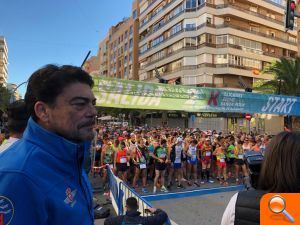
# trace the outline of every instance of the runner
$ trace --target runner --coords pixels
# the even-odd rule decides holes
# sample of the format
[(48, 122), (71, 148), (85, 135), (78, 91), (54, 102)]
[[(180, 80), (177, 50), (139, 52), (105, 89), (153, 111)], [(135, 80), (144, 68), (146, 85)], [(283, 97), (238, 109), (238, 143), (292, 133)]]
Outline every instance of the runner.
[(242, 141), (238, 141), (234, 151), (235, 156), (236, 160), (235, 158), (236, 175), (236, 183), (239, 184), (241, 183), (239, 177), (239, 172), (242, 170), (244, 181), (246, 187), (250, 187), (249, 176), (246, 166), (245, 161), (245, 153), (243, 148), (242, 147), (243, 142)]
[(228, 142), (229, 144), (227, 148), (226, 159), (227, 157), (227, 166), (228, 176), (229, 178), (233, 176), (234, 172), (234, 166), (235, 158), (234, 151), (235, 147), (234, 143), (235, 141), (233, 136), (229, 136), (228, 138), (229, 142)]
[[(216, 156), (217, 160), (218, 174), (219, 180), (221, 185), (225, 185), (226, 186), (228, 185), (227, 178), (227, 174), (226, 167), (227, 169), (225, 152), (226, 148), (223, 142), (223, 144), (222, 144), (218, 144), (214, 153)], [(222, 180), (222, 176), (223, 174), (223, 178)]]
[(170, 155), (169, 157), (171, 161), (171, 168), (169, 176), (169, 181), (168, 188), (170, 188), (174, 172), (178, 183), (177, 188), (183, 188), (183, 187), (181, 183), (182, 175), (182, 163), (184, 147), (183, 146), (183, 141), (182, 137), (178, 137), (175, 144), (171, 147)]
[[(115, 151), (111, 141), (110, 140), (102, 151), (101, 154), (101, 164), (102, 166), (107, 165), (109, 165), (111, 169), (114, 169), (113, 163), (114, 161), (114, 157)], [(107, 169), (105, 168), (103, 168), (103, 181), (105, 189), (106, 189), (107, 179)]]
[(191, 140), (190, 144), (186, 150), (187, 158), (187, 175), (188, 185), (192, 185), (191, 178), (191, 173), (192, 175), (194, 180), (193, 184), (199, 187), (200, 186), (197, 179), (197, 164), (199, 160), (199, 158), (197, 146), (197, 140), (193, 139), (194, 140)]
[(146, 187), (147, 179), (147, 167), (148, 151), (146, 146), (145, 145), (145, 141), (144, 139), (140, 139), (138, 146), (133, 150), (131, 158), (132, 158), (135, 168), (135, 175), (133, 179), (133, 185), (132, 183), (133, 188), (137, 188), (138, 187), (137, 182), (139, 178), (140, 172), (142, 172), (142, 191), (143, 193), (147, 193), (148, 191)]
[(161, 145), (160, 145), (155, 148), (154, 153), (152, 156), (155, 160), (155, 173), (154, 186), (153, 193), (155, 194), (157, 190), (158, 181), (160, 178), (161, 191), (164, 192), (168, 192), (167, 188), (164, 185), (165, 177), (164, 179), (165, 174), (166, 164), (168, 161), (167, 155), (168, 155), (167, 145), (167, 141), (164, 139), (162, 140), (161, 141)]
[[(204, 143), (200, 152), (201, 156), (202, 172), (203, 173), (206, 175), (206, 181), (209, 183), (214, 183), (214, 181), (210, 179), (210, 172), (212, 157), (212, 146), (209, 138), (206, 138), (205, 142)], [(201, 184), (204, 184), (204, 180), (201, 180)]]
[(129, 162), (130, 156), (128, 149), (127, 149), (124, 141), (123, 140), (120, 144), (120, 148), (116, 151), (114, 162), (114, 167), (116, 168), (116, 172), (117, 176), (125, 182), (127, 182), (127, 175), (128, 165), (127, 163)]

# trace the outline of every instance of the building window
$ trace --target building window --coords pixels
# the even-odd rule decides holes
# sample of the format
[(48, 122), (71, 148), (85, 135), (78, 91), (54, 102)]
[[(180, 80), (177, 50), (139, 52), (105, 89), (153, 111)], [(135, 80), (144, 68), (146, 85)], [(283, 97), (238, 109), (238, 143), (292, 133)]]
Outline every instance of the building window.
[(227, 54), (218, 54), (220, 55), (215, 55), (214, 60), (214, 64), (227, 64), (228, 62)]
[(186, 0), (186, 8), (188, 9), (192, 8), (196, 8), (196, 0)]
[(216, 39), (216, 44), (227, 44), (227, 37), (229, 36), (225, 35), (219, 35), (221, 36), (217, 36)]
[(125, 43), (124, 47), (124, 51), (127, 51), (128, 49), (128, 43)]
[(171, 36), (181, 31), (182, 30), (182, 26), (180, 22), (179, 24), (177, 24), (171, 28), (171, 33), (170, 31)]
[(206, 20), (207, 25), (208, 24), (212, 24), (212, 18), (211, 17), (207, 17)]
[(170, 13), (169, 18), (170, 19), (174, 17), (183, 11), (184, 7), (183, 8), (183, 4), (182, 4), (177, 7)]
[(189, 38), (185, 38), (185, 46), (190, 47), (196, 46), (196, 37), (191, 37)]
[(133, 32), (133, 26), (130, 26), (129, 34), (131, 35)]
[(128, 31), (125, 31), (124, 38), (125, 40), (128, 36)]
[(253, 12), (256, 12), (256, 14), (258, 10), (256, 6), (250, 6), (249, 10)]
[(156, 46), (157, 45), (162, 42), (163, 42), (163, 35), (160, 36), (152, 41), (152, 47)]
[(140, 49), (140, 54), (142, 54), (147, 51), (148, 47), (147, 49), (147, 44), (143, 45)]
[(186, 30), (195, 30), (196, 28), (196, 23), (192, 23), (190, 24), (186, 24)]
[(133, 13), (133, 19), (136, 19), (137, 17), (137, 10), (134, 10)]
[(129, 56), (129, 62), (133, 61), (132, 60), (132, 53), (130, 53)]
[(259, 27), (257, 26), (250, 26), (250, 31), (257, 32), (259, 32)]
[(200, 34), (202, 35), (198, 36), (198, 44), (202, 44), (206, 42), (206, 34)]
[(129, 48), (131, 49), (133, 46), (133, 39), (131, 38), (129, 42)]

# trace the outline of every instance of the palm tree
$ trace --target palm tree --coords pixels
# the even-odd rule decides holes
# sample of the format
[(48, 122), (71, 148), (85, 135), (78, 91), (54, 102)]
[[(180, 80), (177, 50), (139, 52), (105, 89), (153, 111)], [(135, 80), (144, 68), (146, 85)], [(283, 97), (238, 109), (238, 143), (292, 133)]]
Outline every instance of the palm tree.
[(300, 96), (300, 57), (296, 57), (295, 59), (287, 58), (282, 58), (278, 61), (273, 62), (269, 66), (265, 67), (262, 73), (268, 73), (274, 75), (274, 79), (264, 82), (256, 83), (255, 88), (256, 90), (261, 91), (265, 93), (270, 93), (287, 95), (294, 96)]

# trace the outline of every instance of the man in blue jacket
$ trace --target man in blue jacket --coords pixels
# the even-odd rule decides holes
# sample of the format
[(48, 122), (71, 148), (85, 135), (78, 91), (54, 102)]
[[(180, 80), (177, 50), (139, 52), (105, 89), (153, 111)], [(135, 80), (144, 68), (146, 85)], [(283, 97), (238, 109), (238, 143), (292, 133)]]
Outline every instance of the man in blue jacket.
[(77, 67), (48, 65), (33, 73), (29, 79), (25, 98), (25, 102), (31, 116), (22, 138), (0, 155), (0, 225), (93, 225), (93, 214), (91, 186), (83, 169), (83, 163), (86, 147), (93, 136), (93, 129), (96, 113), (95, 104), (96, 100), (92, 92), (93, 82), (91, 76)]

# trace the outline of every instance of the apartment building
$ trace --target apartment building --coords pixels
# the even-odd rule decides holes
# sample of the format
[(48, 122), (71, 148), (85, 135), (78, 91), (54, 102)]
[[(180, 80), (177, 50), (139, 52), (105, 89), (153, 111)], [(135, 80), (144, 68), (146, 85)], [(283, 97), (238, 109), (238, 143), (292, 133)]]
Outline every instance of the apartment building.
[(139, 6), (139, 1), (135, 0), (132, 5), (132, 14), (129, 18), (125, 18), (120, 22), (116, 25), (111, 27), (105, 39), (100, 42), (99, 46), (100, 70), (100, 75), (112, 77), (125, 79), (138, 80), (138, 42), (139, 34), (138, 32), (139, 28), (138, 24)]
[(298, 51), (297, 40), (297, 31), (291, 31), (285, 32), (284, 25), (284, 8), (285, 2), (281, 0), (140, 0), (139, 59), (140, 64), (139, 79), (145, 81), (158, 81), (155, 77), (155, 67), (165, 79), (180, 78), (183, 85), (236, 89), (240, 89), (239, 76), (249, 87), (258, 79), (273, 79), (270, 74), (261, 74), (262, 69), (271, 62), (283, 56), (288, 57), (295, 57)]
[(100, 62), (99, 58), (100, 56), (98, 53), (97, 56), (93, 56), (87, 60), (86, 61), (83, 67), (83, 69), (91, 75), (94, 76), (99, 76), (100, 72), (99, 70), (100, 66)]
[[(211, 87), (241, 90), (240, 80), (250, 87), (259, 79), (268, 80), (274, 78), (269, 74), (262, 74), (261, 72), (265, 66), (281, 57), (294, 57), (298, 54), (297, 33), (297, 27), (292, 31), (286, 32), (284, 28), (284, 14), (286, 1), (281, 0), (140, 0), (139, 49), (139, 60), (140, 64), (139, 77), (140, 81), (158, 81), (155, 77), (155, 67), (159, 71), (160, 75), (169, 80), (180, 79), (182, 84), (203, 87)], [(254, 131), (275, 133), (283, 128), (283, 117), (268, 115), (253, 115), (250, 126), (242, 115), (223, 115), (218, 118), (205, 118), (201, 117), (194, 119), (188, 118), (189, 127), (197, 127), (214, 129), (226, 131), (243, 129), (247, 132), (250, 128)]]
[(0, 84), (4, 84), (2, 85), (6, 86), (8, 77), (8, 50), (6, 42), (4, 37), (2, 36), (0, 36)]
[(16, 101), (21, 99), (21, 96), (17, 88), (18, 86), (15, 84), (11, 83), (7, 83), (7, 90), (8, 90), (10, 94), (10, 98), (9, 101), (12, 102)]

